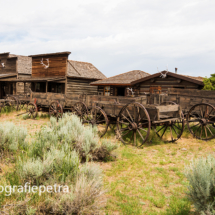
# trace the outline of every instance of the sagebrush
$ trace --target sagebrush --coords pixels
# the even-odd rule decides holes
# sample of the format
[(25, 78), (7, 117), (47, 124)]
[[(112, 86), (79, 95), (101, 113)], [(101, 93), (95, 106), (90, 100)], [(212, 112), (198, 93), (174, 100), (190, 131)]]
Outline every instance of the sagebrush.
[(214, 156), (210, 155), (209, 156), (205, 158), (203, 157), (193, 160), (190, 165), (186, 167), (185, 175), (187, 178), (189, 182), (189, 186), (188, 187), (189, 191), (187, 194), (188, 198), (191, 200), (195, 207), (197, 212), (201, 213), (203, 215), (210, 215), (215, 214), (215, 160)]

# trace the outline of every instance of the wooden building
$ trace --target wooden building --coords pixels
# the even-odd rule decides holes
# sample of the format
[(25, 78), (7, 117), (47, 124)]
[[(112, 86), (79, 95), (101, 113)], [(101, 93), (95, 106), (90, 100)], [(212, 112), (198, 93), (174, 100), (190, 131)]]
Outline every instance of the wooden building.
[(105, 75), (100, 72), (95, 66), (90, 63), (71, 60), (68, 59), (68, 57), (71, 52), (59, 52), (57, 53), (42, 54), (34, 55), (29, 55), (32, 59), (32, 74), (30, 78), (23, 79), (21, 80), (17, 80), (17, 82), (25, 82), (31, 83), (31, 90), (34, 92), (49, 93), (72, 94), (97, 94), (97, 87), (89, 85), (91, 82), (102, 79), (106, 78)]
[[(134, 95), (138, 95), (138, 88), (135, 87), (137, 86), (133, 86), (132, 83), (133, 82), (149, 76), (150, 76), (150, 74), (140, 70), (135, 70), (131, 71), (114, 76), (101, 80), (94, 82), (91, 83), (92, 86), (98, 86), (98, 93), (99, 95), (112, 96), (127, 96), (132, 95), (132, 92)], [(132, 89), (131, 88), (132, 85)]]
[[(94, 86), (98, 86), (98, 93), (103, 95), (110, 96), (114, 95), (123, 96), (131, 96), (133, 93), (133, 96), (140, 96), (150, 92), (151, 93), (159, 93), (165, 91), (169, 88), (188, 89), (202, 89), (204, 85), (202, 77), (195, 77), (182, 75), (166, 71), (164, 71), (151, 75), (147, 73), (137, 70), (135, 70), (130, 72), (111, 77), (103, 80), (97, 81), (90, 84)], [(138, 71), (143, 77), (138, 76)]]
[(0, 99), (4, 98), (7, 94), (23, 94), (29, 86), (29, 84), (25, 85), (24, 83), (17, 83), (16, 81), (19, 79), (26, 79), (31, 77), (31, 66), (32, 62), (31, 61), (31, 57), (18, 55), (10, 54), (10, 52), (6, 52), (8, 53), (1, 53), (0, 56)]

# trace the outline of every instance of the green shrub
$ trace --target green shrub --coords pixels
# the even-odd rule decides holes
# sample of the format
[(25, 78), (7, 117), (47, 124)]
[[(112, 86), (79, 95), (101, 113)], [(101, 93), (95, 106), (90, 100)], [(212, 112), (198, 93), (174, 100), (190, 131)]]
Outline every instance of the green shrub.
[(21, 147), (26, 144), (25, 141), (25, 139), (27, 135), (27, 129), (20, 127), (15, 126), (12, 122), (6, 122), (0, 124), (0, 149), (4, 149), (14, 151), (18, 150)]
[[(57, 214), (95, 214), (99, 211), (104, 199), (103, 181), (101, 168), (93, 163), (85, 162), (90, 160), (106, 160), (117, 147), (116, 145), (106, 140), (99, 141), (96, 127), (88, 126), (85, 127), (77, 116), (65, 114), (59, 121), (51, 117), (49, 126), (46, 126), (40, 129), (30, 141), (30, 136), (26, 139), (27, 133), (25, 129), (19, 128), (10, 122), (4, 126), (0, 124), (0, 145), (12, 149), (22, 149), (22, 153), (18, 154), (15, 164), (15, 170), (6, 175), (7, 182), (13, 185), (24, 185), (27, 181), (32, 185), (51, 185), (58, 184), (67, 185), (72, 188), (69, 193), (54, 193), (50, 195), (45, 194), (41, 196), (29, 195), (17, 196), (16, 201), (20, 203), (24, 207), (18, 207), (16, 214), (32, 214), (36, 213), (49, 214), (51, 212)], [(31, 203), (35, 201), (38, 206), (36, 210)], [(4, 199), (0, 198), (0, 204), (3, 204)]]
[(46, 151), (42, 160), (40, 157), (34, 158), (20, 159), (17, 166), (17, 173), (21, 178), (24, 182), (25, 181), (31, 178), (39, 180), (40, 182), (50, 176), (56, 178), (61, 181), (65, 181), (68, 175), (70, 178), (74, 178), (77, 174), (79, 166), (79, 156), (76, 151), (67, 151), (66, 148), (64, 149), (59, 150), (53, 147), (52, 147), (50, 151)]
[(186, 176), (189, 182), (189, 186), (188, 187), (189, 191), (187, 194), (189, 198), (192, 202), (194, 204), (196, 211), (204, 215), (211, 215), (215, 213), (215, 162), (215, 158), (211, 155), (206, 158), (202, 157), (192, 161), (190, 165), (186, 168), (185, 176)]

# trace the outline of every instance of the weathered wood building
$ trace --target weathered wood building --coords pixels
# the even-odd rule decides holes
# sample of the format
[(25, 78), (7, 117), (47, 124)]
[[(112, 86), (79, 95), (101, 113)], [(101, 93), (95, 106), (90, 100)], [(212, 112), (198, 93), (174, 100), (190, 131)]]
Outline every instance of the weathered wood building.
[[(162, 71), (162, 72), (151, 75), (147, 73), (138, 70), (135, 70), (130, 72), (111, 77), (103, 80), (97, 81), (90, 84), (94, 86), (98, 86), (98, 90), (99, 94), (108, 96), (111, 95), (125, 96), (129, 96), (133, 94), (135, 96), (140, 96), (150, 92), (153, 93), (159, 93), (165, 91), (169, 88), (188, 89), (202, 89), (204, 85), (202, 77), (195, 77), (182, 75), (166, 71)], [(140, 77), (140, 73), (143, 77)], [(138, 72), (139, 71), (139, 75)]]
[(8, 53), (1, 53), (0, 56), (0, 99), (1, 99), (7, 95), (5, 94), (20, 94), (24, 93), (26, 88), (30, 86), (27, 84), (29, 86), (25, 86), (24, 83), (18, 83), (15, 81), (22, 79), (26, 79), (31, 77), (31, 66), (32, 62), (31, 61), (31, 57), (18, 55), (10, 54), (10, 52), (6, 52)]
[(31, 90), (34, 92), (49, 93), (72, 94), (97, 94), (97, 87), (89, 85), (91, 82), (102, 79), (106, 78), (105, 75), (100, 72), (95, 66), (90, 63), (71, 60), (68, 59), (68, 57), (71, 52), (60, 52), (56, 53), (42, 54), (35, 55), (31, 55), (28, 57), (32, 58), (32, 74), (30, 78), (19, 80), (16, 81), (19, 82), (31, 83)]
[(101, 80), (94, 82), (91, 83), (92, 86), (98, 86), (98, 93), (99, 95), (112, 96), (128, 96), (132, 94), (130, 87), (133, 86), (132, 90), (136, 96), (137, 94), (138, 96), (138, 89), (137, 87), (132, 85), (132, 82), (142, 79), (142, 78), (150, 76), (150, 74), (140, 70), (134, 70), (132, 71), (131, 71), (114, 76)]

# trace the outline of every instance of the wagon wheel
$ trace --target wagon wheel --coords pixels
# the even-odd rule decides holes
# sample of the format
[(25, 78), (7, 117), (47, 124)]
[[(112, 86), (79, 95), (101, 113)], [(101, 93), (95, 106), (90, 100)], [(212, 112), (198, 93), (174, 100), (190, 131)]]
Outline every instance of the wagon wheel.
[(166, 101), (164, 102), (163, 102), (159, 105), (176, 105), (176, 103), (172, 101)]
[(78, 102), (74, 104), (71, 108), (71, 112), (79, 117), (83, 120), (84, 116), (85, 117), (85, 119), (88, 114), (88, 109), (86, 105), (84, 105), (86, 104), (82, 102)]
[(109, 123), (109, 122), (108, 118), (106, 114), (100, 107), (96, 106), (90, 111), (88, 111), (88, 114), (83, 115), (83, 124), (86, 123), (91, 124), (93, 126), (97, 126), (98, 132), (99, 137), (100, 137), (104, 136), (107, 131)]
[[(159, 126), (155, 125), (155, 132), (159, 138), (164, 139), (165, 142), (174, 142), (178, 140), (181, 136), (183, 134), (185, 122), (184, 120), (184, 116), (182, 112), (181, 113), (181, 119), (177, 119), (177, 120), (170, 121), (163, 123), (160, 125)], [(176, 105), (176, 103), (171, 101), (166, 101), (160, 104), (161, 105)]]
[(155, 132), (159, 138), (163, 139), (166, 142), (174, 142), (178, 140), (181, 136), (183, 134), (184, 128), (185, 123), (183, 114), (182, 113), (181, 119), (174, 120), (166, 122), (158, 126), (155, 125)]
[(63, 113), (63, 109), (60, 103), (56, 101), (57, 102), (52, 102), (50, 106), (49, 107), (49, 116), (56, 117), (57, 119), (62, 117)]
[[(15, 109), (17, 112), (19, 108), (19, 101), (16, 97), (8, 95), (6, 98), (5, 107), (10, 107), (11, 109)], [(10, 101), (7, 101), (8, 100)]]
[(215, 109), (212, 105), (205, 103), (200, 103), (202, 104), (197, 104), (192, 107), (189, 111), (187, 115), (187, 126), (191, 134), (198, 139), (207, 140), (213, 139), (215, 136)]
[(151, 123), (149, 115), (147, 111), (143, 105), (139, 103), (135, 102), (134, 103), (130, 103), (124, 106), (121, 110), (118, 116), (117, 121), (117, 134), (120, 140), (125, 144), (129, 144), (133, 142), (134, 145), (138, 146), (142, 146), (146, 141), (150, 133)]
[(37, 106), (35, 103), (29, 103), (26, 109), (27, 115), (28, 113), (29, 118), (31, 118), (35, 119), (37, 115), (38, 111)]

